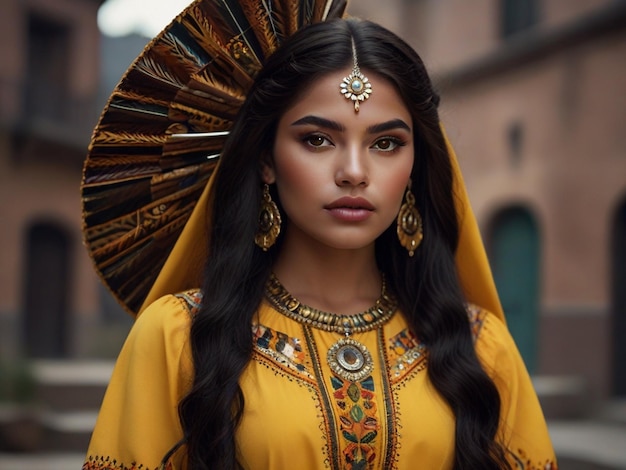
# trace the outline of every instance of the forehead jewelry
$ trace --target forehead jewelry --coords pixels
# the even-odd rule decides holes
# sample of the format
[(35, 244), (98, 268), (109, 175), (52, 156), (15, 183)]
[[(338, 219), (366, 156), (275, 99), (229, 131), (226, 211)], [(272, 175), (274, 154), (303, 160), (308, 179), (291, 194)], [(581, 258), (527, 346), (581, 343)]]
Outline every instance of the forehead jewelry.
[(358, 65), (356, 49), (354, 39), (352, 39), (352, 48), (354, 65), (351, 74), (346, 77), (344, 77), (340, 85), (340, 90), (344, 97), (353, 101), (355, 112), (359, 112), (359, 103), (369, 98), (372, 91), (372, 88), (367, 77), (362, 74)]

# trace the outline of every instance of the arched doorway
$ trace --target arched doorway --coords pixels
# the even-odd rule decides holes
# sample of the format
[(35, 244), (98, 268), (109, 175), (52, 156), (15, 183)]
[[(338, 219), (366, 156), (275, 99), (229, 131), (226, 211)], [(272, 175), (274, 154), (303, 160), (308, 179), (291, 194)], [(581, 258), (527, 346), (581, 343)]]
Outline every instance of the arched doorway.
[(506, 316), (508, 325), (529, 371), (534, 372), (536, 365), (539, 298), (540, 240), (537, 226), (534, 216), (525, 208), (517, 206), (501, 210), (494, 218), (491, 225), (489, 244), (490, 259), (496, 284)]
[(70, 263), (71, 244), (69, 235), (57, 224), (44, 222), (36, 222), (29, 227), (26, 234), (26, 252), (25, 261), (23, 329), (24, 351), (27, 356), (39, 358), (58, 358), (67, 356), (69, 349), (68, 343), (70, 322), (69, 315)]
[(626, 199), (618, 207), (613, 220), (611, 248), (610, 254), (612, 275), (611, 284), (612, 336), (613, 354), (612, 361), (613, 395), (626, 397), (626, 339)]

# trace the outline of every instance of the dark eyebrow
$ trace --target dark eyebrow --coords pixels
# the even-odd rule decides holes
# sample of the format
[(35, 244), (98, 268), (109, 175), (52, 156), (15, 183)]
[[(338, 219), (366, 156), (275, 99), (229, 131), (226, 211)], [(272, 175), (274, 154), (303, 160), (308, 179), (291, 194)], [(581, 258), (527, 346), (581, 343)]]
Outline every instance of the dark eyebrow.
[(407, 132), (411, 132), (411, 129), (407, 123), (400, 119), (395, 119), (389, 121), (378, 124), (368, 127), (367, 131), (371, 134), (375, 134), (391, 130), (398, 129), (403, 129), (407, 131)]
[(332, 130), (339, 131), (343, 131), (345, 130), (344, 126), (337, 122), (320, 117), (311, 115), (308, 115), (296, 121), (291, 124), (292, 126), (307, 125), (313, 125)]
[[(341, 132), (345, 130), (345, 128), (341, 123), (317, 116), (308, 115), (292, 123), (291, 126), (308, 125), (313, 125), (332, 130)], [(411, 127), (401, 119), (394, 119), (389, 121), (373, 125), (367, 128), (367, 132), (370, 134), (375, 134), (396, 129), (403, 129), (411, 133)]]

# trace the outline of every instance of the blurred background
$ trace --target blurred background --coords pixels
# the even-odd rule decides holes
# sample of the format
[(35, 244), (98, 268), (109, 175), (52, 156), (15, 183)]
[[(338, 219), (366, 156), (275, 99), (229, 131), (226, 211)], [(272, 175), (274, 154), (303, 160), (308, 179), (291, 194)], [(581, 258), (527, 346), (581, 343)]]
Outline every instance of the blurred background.
[[(442, 97), (441, 116), (459, 159), (486, 245), (510, 329), (530, 371), (547, 416), (563, 469), (626, 469), (626, 151), (626, 0), (351, 0), (349, 13), (379, 22), (407, 40), (421, 54)], [(152, 37), (186, 6), (187, 0), (0, 0), (0, 469), (43, 469), (80, 467), (104, 388), (131, 321), (100, 283), (82, 244), (80, 193), (81, 170), (91, 132), (108, 97), (125, 70)]]

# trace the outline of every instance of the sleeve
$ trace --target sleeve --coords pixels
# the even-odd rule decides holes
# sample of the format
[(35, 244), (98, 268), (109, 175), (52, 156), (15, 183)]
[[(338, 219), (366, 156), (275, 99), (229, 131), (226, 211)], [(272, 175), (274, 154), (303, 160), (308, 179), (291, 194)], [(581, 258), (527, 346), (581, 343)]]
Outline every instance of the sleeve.
[[(178, 403), (189, 388), (192, 380), (192, 364), (188, 342), (190, 315), (183, 300), (171, 295), (157, 300), (140, 315), (133, 326), (118, 358), (93, 431), (83, 470), (111, 470), (158, 469), (164, 456), (180, 441), (183, 435), (177, 412)], [(182, 468), (180, 452), (170, 461), (168, 468), (173, 470)]]
[(498, 389), (501, 397), (501, 421), (498, 438), (503, 445), (512, 468), (518, 470), (554, 470), (558, 469), (555, 455), (541, 407), (530, 378), (520, 354), (506, 326), (495, 316), (486, 312), (484, 317), (476, 345), (478, 355)]

